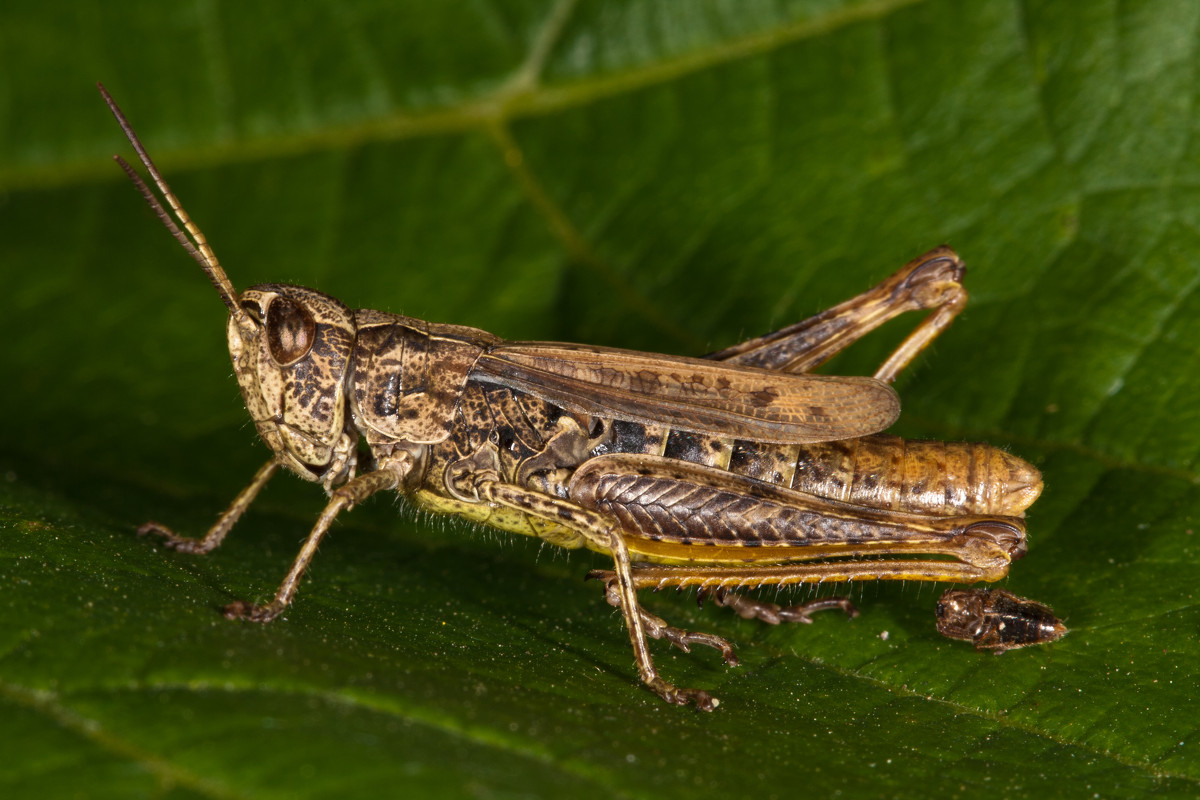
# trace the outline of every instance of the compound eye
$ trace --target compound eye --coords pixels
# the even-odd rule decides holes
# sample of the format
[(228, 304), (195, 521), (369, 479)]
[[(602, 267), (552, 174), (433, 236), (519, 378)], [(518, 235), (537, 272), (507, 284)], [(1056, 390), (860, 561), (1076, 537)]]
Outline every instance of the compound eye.
[(268, 348), (273, 359), (281, 366), (287, 366), (296, 362), (308, 354), (315, 340), (316, 322), (305, 308), (286, 297), (278, 296), (270, 304), (267, 310), (265, 324)]

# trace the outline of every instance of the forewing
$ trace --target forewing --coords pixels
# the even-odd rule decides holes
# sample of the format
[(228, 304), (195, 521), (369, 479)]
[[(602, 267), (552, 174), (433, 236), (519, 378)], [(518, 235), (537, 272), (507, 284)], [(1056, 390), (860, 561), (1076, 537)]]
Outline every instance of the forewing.
[(875, 433), (889, 426), (899, 414), (899, 398), (890, 387), (872, 378), (781, 373), (699, 359), (570, 344), (535, 342), (505, 342), (492, 347), (477, 360), (470, 377), (522, 391), (576, 412), (643, 423), (665, 425), (682, 430), (769, 443), (806, 443), (850, 438)]

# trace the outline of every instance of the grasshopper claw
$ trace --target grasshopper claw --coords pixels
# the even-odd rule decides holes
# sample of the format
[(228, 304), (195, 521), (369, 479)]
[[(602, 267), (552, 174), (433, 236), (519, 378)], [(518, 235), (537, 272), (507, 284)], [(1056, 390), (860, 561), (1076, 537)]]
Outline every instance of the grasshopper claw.
[(277, 617), (282, 611), (284, 606), (273, 603), (262, 605), (240, 601), (236, 601), (225, 606), (222, 610), (223, 615), (230, 620), (242, 619), (248, 621), (262, 623), (269, 622)]
[(732, 608), (743, 619), (756, 619), (774, 625), (786, 622), (809, 624), (813, 622), (811, 614), (818, 611), (833, 609), (840, 609), (851, 618), (858, 616), (858, 610), (847, 598), (839, 597), (821, 598), (798, 604), (784, 607), (777, 604), (758, 600), (722, 588), (709, 593), (703, 589), (697, 600), (701, 601), (710, 596), (716, 606)]
[(213, 548), (206, 546), (203, 540), (179, 536), (162, 524), (150, 520), (138, 528), (136, 533), (140, 536), (151, 535), (162, 537), (164, 547), (187, 553), (207, 553)]
[(648, 682), (649, 687), (657, 694), (668, 702), (678, 705), (688, 705), (694, 703), (698, 710), (711, 712), (720, 704), (720, 700), (703, 690), (678, 688), (659, 677), (655, 677)]

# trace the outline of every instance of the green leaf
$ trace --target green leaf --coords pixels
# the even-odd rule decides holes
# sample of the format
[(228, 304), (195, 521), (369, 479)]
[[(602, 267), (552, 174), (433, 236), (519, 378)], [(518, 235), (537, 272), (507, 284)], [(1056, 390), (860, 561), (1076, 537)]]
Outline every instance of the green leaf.
[[(1185, 2), (1108, 3), (798, 0), (794, 2), (563, 2), (551, 3), (141, 3), (6, 6), (0, 13), (0, 266), (5, 294), (0, 492), (0, 793), (7, 797), (748, 796), (1194, 796), (1200, 788), (1196, 682), (1200, 424), (1200, 170), (1196, 76), (1200, 6)], [(219, 550), (206, 557), (175, 554), (133, 534), (148, 517), (199, 534), (265, 460), (230, 375), (218, 298), (107, 158), (128, 149), (92, 86), (102, 79), (113, 93), (240, 287), (275, 280), (312, 285), (357, 306), (482, 327), (509, 338), (560, 339), (697, 354), (805, 317), (865, 289), (917, 254), (946, 241), (968, 260), (971, 307), (901, 381), (905, 435), (988, 440), (1038, 463), (1048, 488), (1029, 514), (1030, 551), (1004, 585), (1054, 606), (1072, 630), (1060, 643), (991, 657), (937, 636), (931, 612), (939, 589), (911, 584), (854, 586), (860, 617), (773, 628), (668, 595), (644, 599), (672, 622), (735, 641), (743, 667), (651, 643), (662, 674), (722, 698), (713, 715), (668, 706), (640, 687), (620, 619), (582, 575), (603, 561), (420, 515), (381, 498), (340, 519), (291, 609), (271, 626), (227, 623), (216, 609), (233, 599), (269, 597), (324, 500), (316, 486), (278, 479)], [(859, 343), (834, 365), (845, 374), (869, 374), (905, 332), (902, 324)]]

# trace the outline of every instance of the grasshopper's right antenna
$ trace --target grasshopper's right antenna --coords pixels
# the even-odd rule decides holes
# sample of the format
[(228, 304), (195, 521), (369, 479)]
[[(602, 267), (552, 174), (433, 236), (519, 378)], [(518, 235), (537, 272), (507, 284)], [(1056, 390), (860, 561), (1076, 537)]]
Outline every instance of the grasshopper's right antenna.
[(102, 84), (96, 83), (99, 91), (158, 188), (169, 205), (174, 216), (168, 212), (139, 175), (120, 155), (114, 155), (114, 160), (121, 166), (159, 218), (190, 255), (197, 261), (208, 276), (232, 314), (236, 317), (242, 317), (246, 314), (238, 305), (236, 292), (201, 230), (191, 219), (163, 178), (120, 109)]

